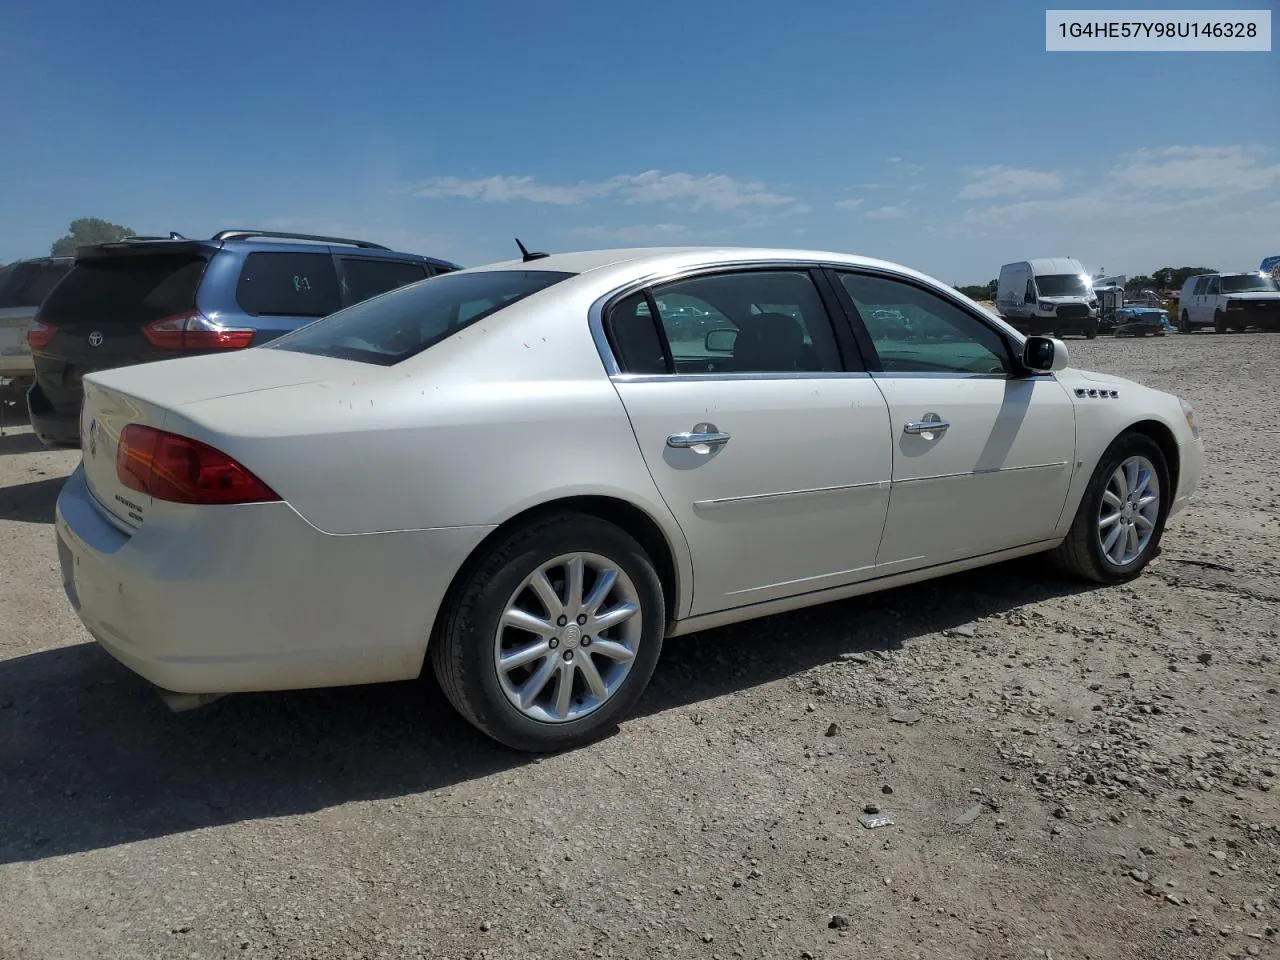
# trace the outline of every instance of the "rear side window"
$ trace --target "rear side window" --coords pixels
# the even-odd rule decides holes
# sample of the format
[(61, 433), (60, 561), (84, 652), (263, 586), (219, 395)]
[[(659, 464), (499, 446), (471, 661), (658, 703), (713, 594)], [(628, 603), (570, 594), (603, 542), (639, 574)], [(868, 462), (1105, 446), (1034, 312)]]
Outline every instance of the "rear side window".
[(347, 303), (357, 303), (398, 287), (425, 279), (427, 275), (424, 265), (402, 261), (347, 258), (341, 258), (344, 280), (344, 291)]
[(56, 285), (71, 269), (71, 263), (43, 262), (17, 263), (0, 285), (0, 308), (27, 307), (39, 307)]
[(196, 291), (206, 265), (205, 258), (186, 255), (146, 255), (97, 258), (79, 261), (42, 305), (41, 318), (52, 324), (89, 323), (97, 325), (116, 323), (147, 323), (195, 309)]
[(327, 253), (295, 253), (253, 252), (247, 256), (237, 284), (236, 299), (241, 309), (253, 316), (322, 317), (341, 309), (338, 279), (332, 256)]
[(263, 345), (263, 349), (281, 349), (384, 365), (395, 364), (421, 352), (459, 330), (573, 275), (549, 270), (496, 270), (442, 275), (427, 283), (399, 288), (377, 298), (364, 301)]

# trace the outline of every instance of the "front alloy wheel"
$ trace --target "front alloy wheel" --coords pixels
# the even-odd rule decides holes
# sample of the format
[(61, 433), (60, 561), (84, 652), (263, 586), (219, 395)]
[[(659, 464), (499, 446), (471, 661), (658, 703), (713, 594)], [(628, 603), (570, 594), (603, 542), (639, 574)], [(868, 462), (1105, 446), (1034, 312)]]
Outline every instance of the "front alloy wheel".
[(1085, 490), (1066, 538), (1049, 555), (1059, 567), (1072, 574), (1095, 582), (1112, 584), (1125, 582), (1138, 576), (1157, 551), (1169, 506), (1164, 491), (1170, 490), (1169, 469), (1159, 446), (1147, 435), (1127, 432), (1118, 437), (1103, 454)]
[(1128, 458), (1114, 470), (1102, 495), (1098, 518), (1098, 537), (1104, 556), (1117, 567), (1127, 566), (1141, 556), (1148, 546), (1160, 516), (1160, 483), (1153, 464), (1141, 455)]

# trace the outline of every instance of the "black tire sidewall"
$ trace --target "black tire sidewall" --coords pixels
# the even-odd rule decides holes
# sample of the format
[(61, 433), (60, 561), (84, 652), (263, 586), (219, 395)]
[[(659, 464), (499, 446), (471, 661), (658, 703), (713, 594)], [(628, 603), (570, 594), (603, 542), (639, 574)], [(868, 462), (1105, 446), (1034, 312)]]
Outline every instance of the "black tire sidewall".
[[(460, 600), (460, 614), (453, 628), (463, 633), (448, 639), (462, 660), (462, 682), (477, 725), (501, 742), (516, 749), (542, 751), (569, 748), (604, 736), (635, 703), (646, 688), (660, 656), (666, 621), (662, 585), (650, 558), (632, 537), (609, 522), (585, 515), (567, 515), (548, 525), (540, 524), (537, 535), (522, 538), (519, 530), (477, 568)], [(623, 684), (609, 701), (583, 719), (559, 724), (546, 723), (524, 716), (505, 698), (493, 660), (493, 645), (502, 611), (521, 582), (539, 566), (560, 555), (576, 552), (598, 553), (618, 565), (634, 583), (640, 600), (643, 625), (639, 652)]]
[[(1134, 433), (1122, 436), (1112, 443), (1102, 457), (1086, 491), (1081, 508), (1082, 522), (1086, 523), (1086, 547), (1095, 566), (1110, 582), (1121, 582), (1132, 579), (1140, 574), (1158, 549), (1174, 492), (1171, 488), (1169, 468), (1161, 449), (1154, 441), (1143, 435)], [(1096, 527), (1103, 494), (1112, 474), (1123, 461), (1134, 455), (1144, 456), (1155, 466), (1160, 486), (1160, 506), (1155, 531), (1145, 550), (1138, 558), (1124, 566), (1117, 566), (1105, 556)]]

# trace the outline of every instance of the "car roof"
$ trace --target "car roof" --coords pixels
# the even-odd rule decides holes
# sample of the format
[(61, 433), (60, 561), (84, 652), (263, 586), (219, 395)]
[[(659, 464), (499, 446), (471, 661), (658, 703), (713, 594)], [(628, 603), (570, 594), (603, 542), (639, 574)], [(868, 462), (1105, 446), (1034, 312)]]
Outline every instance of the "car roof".
[(847, 266), (877, 268), (938, 282), (908, 267), (889, 261), (863, 256), (824, 250), (737, 246), (665, 246), (590, 250), (549, 254), (531, 260), (515, 259), (468, 268), (468, 272), (499, 270), (547, 270), (578, 274), (617, 269), (640, 276), (690, 267), (780, 262), (813, 262)]
[(169, 237), (132, 237), (110, 242), (77, 247), (75, 259), (108, 256), (115, 254), (137, 255), (141, 254), (204, 250), (232, 249), (272, 252), (328, 251), (376, 258), (418, 261), (455, 270), (460, 269), (458, 264), (439, 258), (389, 248), (372, 242), (333, 237), (250, 230), (224, 230), (210, 238), (189, 238), (174, 234)]
[(1083, 269), (1080, 263), (1072, 258), (1059, 257), (1040, 258), (1027, 261), (1030, 265), (1036, 275), (1060, 273), (1073, 274), (1083, 273)]

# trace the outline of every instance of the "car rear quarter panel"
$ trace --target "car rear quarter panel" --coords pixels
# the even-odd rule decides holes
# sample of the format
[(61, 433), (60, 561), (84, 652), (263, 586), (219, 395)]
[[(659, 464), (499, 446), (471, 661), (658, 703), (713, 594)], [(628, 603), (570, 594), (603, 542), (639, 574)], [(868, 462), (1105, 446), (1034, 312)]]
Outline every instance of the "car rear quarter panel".
[(653, 519), (670, 545), (680, 584), (691, 582), (691, 570), (682, 532), (658, 492), (642, 458), (623, 404), (606, 374), (587, 325), (587, 310), (594, 296), (588, 291), (577, 297), (535, 297), (462, 331), (393, 368), (351, 362), (351, 376), (190, 403), (171, 412), (166, 428), (201, 438), (238, 459), (286, 499), (302, 517), (325, 534), (347, 535), (466, 526), (492, 528), (532, 508), (575, 496), (603, 496), (625, 501)]

